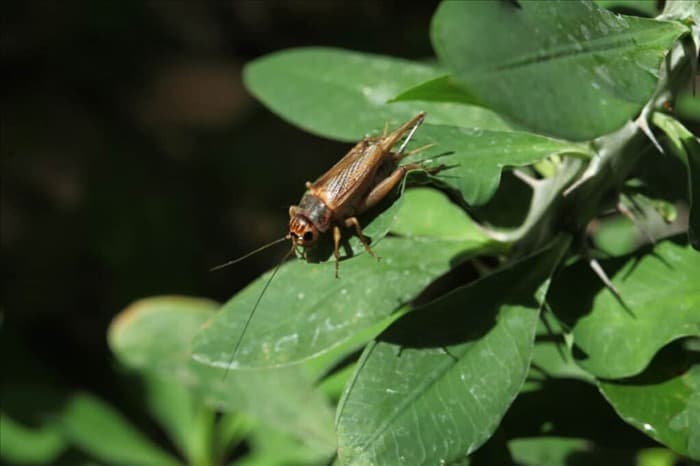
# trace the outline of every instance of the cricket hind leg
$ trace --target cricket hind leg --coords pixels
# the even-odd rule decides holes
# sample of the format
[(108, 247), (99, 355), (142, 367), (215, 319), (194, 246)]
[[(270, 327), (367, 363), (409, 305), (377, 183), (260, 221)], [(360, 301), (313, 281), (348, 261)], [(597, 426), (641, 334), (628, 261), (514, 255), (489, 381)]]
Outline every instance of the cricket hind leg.
[(356, 213), (362, 213), (370, 209), (380, 203), (403, 179), (408, 171), (418, 169), (422, 170), (432, 175), (450, 167), (445, 165), (441, 165), (433, 167), (426, 167), (424, 162), (416, 162), (403, 165), (396, 168), (385, 178), (375, 185), (372, 189), (359, 203), (356, 209)]

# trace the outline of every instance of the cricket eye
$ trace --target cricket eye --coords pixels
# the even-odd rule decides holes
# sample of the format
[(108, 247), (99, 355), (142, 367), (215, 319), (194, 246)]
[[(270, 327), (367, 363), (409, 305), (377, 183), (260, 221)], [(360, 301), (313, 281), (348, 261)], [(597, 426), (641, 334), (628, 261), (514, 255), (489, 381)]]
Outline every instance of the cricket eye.
[(313, 234), (311, 231), (308, 231), (304, 233), (303, 238), (304, 241), (308, 242), (312, 240), (314, 235)]

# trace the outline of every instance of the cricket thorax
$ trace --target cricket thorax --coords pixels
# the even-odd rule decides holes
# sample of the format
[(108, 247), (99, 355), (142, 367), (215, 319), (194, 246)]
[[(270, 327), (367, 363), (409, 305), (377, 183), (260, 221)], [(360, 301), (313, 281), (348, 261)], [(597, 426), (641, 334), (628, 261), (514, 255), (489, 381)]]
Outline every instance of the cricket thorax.
[(299, 212), (309, 219), (320, 232), (326, 232), (330, 226), (333, 214), (333, 212), (320, 198), (315, 195), (307, 192), (302, 198), (299, 207)]

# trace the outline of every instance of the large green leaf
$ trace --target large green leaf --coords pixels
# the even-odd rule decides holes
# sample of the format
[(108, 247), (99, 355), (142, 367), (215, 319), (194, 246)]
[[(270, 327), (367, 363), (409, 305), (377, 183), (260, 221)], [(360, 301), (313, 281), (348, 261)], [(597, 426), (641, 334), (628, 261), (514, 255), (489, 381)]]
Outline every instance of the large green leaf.
[(679, 337), (700, 334), (700, 263), (697, 252), (690, 247), (666, 241), (635, 256), (601, 261), (602, 266), (621, 295), (619, 300), (602, 282), (584, 261), (566, 268), (552, 284), (549, 301), (555, 313), (570, 326), (573, 337), (574, 354), (581, 366), (598, 377), (617, 378), (632, 376), (642, 371), (661, 347)]
[[(614, 131), (637, 114), (654, 92), (661, 61), (669, 46), (688, 29), (681, 24), (619, 15), (598, 7), (588, 0), (560, 1), (541, 2), (443, 2), (434, 15), (431, 32), (433, 44), (439, 58), (462, 83), (470, 94), (494, 110), (535, 131), (574, 140), (587, 140)], [(488, 38), (488, 46), (483, 46), (484, 38)]]
[(673, 345), (659, 353), (650, 366), (641, 374), (632, 378), (618, 381), (600, 381), (599, 386), (603, 394), (623, 419), (651, 437), (667, 445), (683, 455), (700, 461), (700, 351), (683, 351), (680, 345)]
[(67, 404), (63, 411), (59, 420), (59, 425), (71, 442), (81, 450), (106, 463), (111, 464), (142, 466), (151, 465), (163, 466), (181, 464), (176, 458), (165, 452), (144, 436), (119, 413), (115, 409), (96, 397), (85, 393), (78, 393)]
[(381, 132), (385, 124), (395, 127), (414, 116), (420, 110), (427, 111), (433, 123), (506, 130), (510, 128), (496, 114), (484, 108), (455, 104), (433, 103), (386, 103), (403, 90), (444, 74), (439, 68), (400, 59), (330, 48), (304, 48), (284, 51), (265, 56), (248, 64), (244, 71), (245, 84), (251, 92), (275, 113), (309, 132), (330, 138), (349, 141), (359, 140), (371, 132)]
[[(423, 228), (412, 238), (409, 219), (413, 214), (399, 213), (398, 228), (405, 238), (386, 238), (374, 249), (382, 259), (378, 261), (366, 254), (340, 263), (340, 279), (334, 278), (333, 263), (314, 264), (296, 260), (283, 265), (259, 305), (241, 342), (232, 367), (271, 366), (291, 363), (319, 355), (339, 345), (361, 331), (377, 324), (420, 293), (430, 282), (447, 271), (460, 260), (493, 247), (491, 241), (478, 232), (464, 212), (454, 219), (465, 224), (461, 236), (455, 237), (449, 223), (433, 223), (432, 230)], [(194, 357), (201, 363), (228, 368), (235, 347), (256, 300), (269, 277), (269, 272), (235, 296), (195, 338), (193, 347)], [(453, 208), (445, 196), (425, 202), (425, 197), (408, 191), (401, 209), (421, 215), (426, 209), (439, 210)]]
[(110, 328), (109, 335), (110, 346), (123, 362), (131, 367), (149, 374), (157, 373), (171, 382), (190, 387), (207, 405), (227, 411), (244, 411), (262, 422), (295, 435), (320, 452), (330, 454), (335, 444), (332, 434), (332, 412), (325, 399), (313, 386), (313, 380), (306, 372), (304, 367), (293, 367), (280, 369), (230, 372), (217, 368), (199, 364), (192, 360), (189, 351), (192, 337), (205, 322), (213, 316), (218, 306), (209, 300), (178, 297), (160, 297), (138, 301), (117, 317)]
[(420, 130), (420, 144), (431, 143), (435, 146), (414, 156), (410, 160), (429, 160), (434, 156), (440, 155), (430, 165), (443, 164), (450, 167), (435, 176), (447, 186), (459, 191), (466, 202), (472, 205), (481, 205), (490, 200), (499, 186), (502, 170), (507, 167), (516, 167), (535, 163), (551, 155), (560, 154), (570, 154), (586, 158), (591, 155), (590, 149), (584, 145), (548, 138), (530, 133), (481, 130), (429, 124), (425, 124)]
[(356, 374), (338, 408), (337, 426), (339, 446), (338, 454), (344, 464), (400, 464), (407, 461), (413, 464), (442, 464), (453, 461), (475, 450), (491, 436), (522, 385), (528, 370), (540, 308), (550, 275), (568, 247), (568, 241), (558, 241), (546, 250), (472, 284), (459, 289), (421, 309), (404, 315), (367, 347), (359, 362)]

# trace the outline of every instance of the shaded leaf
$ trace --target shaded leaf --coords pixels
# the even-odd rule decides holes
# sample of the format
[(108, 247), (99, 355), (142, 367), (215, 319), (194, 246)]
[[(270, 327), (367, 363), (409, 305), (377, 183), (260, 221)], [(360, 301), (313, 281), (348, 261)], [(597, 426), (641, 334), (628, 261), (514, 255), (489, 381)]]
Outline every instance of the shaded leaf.
[(47, 423), (35, 427), (22, 424), (5, 413), (0, 413), (0, 457), (8, 464), (27, 463), (50, 464), (67, 448), (67, 441), (53, 423)]
[(690, 204), (688, 235), (691, 243), (695, 249), (700, 250), (700, 140), (695, 136), (678, 121), (670, 116), (657, 112), (652, 117), (654, 124), (665, 132), (669, 139), (672, 151), (686, 164), (688, 180), (688, 188)]
[(115, 409), (99, 399), (87, 393), (81, 393), (74, 396), (68, 403), (60, 417), (58, 424), (71, 443), (81, 450), (100, 460), (110, 464), (131, 465), (172, 465), (181, 464), (176, 458), (161, 449), (143, 435), (120, 414)]
[(359, 362), (356, 374), (339, 405), (337, 423), (339, 455), (344, 464), (399, 464), (408, 460), (413, 464), (439, 464), (456, 460), (476, 449), (490, 437), (521, 387), (528, 369), (538, 317), (548, 278), (568, 247), (568, 241), (558, 241), (546, 250), (472, 284), (461, 288), (421, 309), (404, 315), (367, 347)]
[(573, 336), (574, 356), (584, 369), (599, 377), (616, 378), (632, 376), (642, 371), (660, 348), (675, 339), (700, 333), (700, 289), (697, 285), (700, 281), (700, 262), (696, 253), (692, 248), (665, 241), (651, 250), (642, 252), (635, 256), (601, 261), (602, 266), (620, 293), (621, 302), (582, 261), (566, 268), (553, 282), (548, 300), (556, 315), (568, 325)]
[(257, 426), (249, 440), (251, 448), (250, 454), (236, 461), (234, 466), (281, 466), (300, 465), (311, 466), (315, 465), (324, 466), (328, 464), (328, 456), (321, 456), (315, 451), (299, 443), (295, 438), (271, 428)]
[(271, 110), (290, 122), (311, 133), (343, 141), (357, 141), (371, 132), (380, 133), (385, 124), (395, 127), (412, 117), (421, 110), (427, 112), (433, 123), (494, 129), (508, 129), (508, 125), (492, 112), (482, 108), (455, 104), (433, 103), (402, 103), (386, 104), (389, 100), (405, 89), (445, 74), (443, 70), (405, 60), (338, 49), (314, 47), (288, 50), (268, 55), (247, 64), (244, 70), (244, 80), (248, 89)]
[(528, 466), (571, 466), (571, 457), (580, 454), (585, 454), (591, 451), (593, 448), (590, 442), (584, 439), (575, 438), (542, 437), (540, 438), (527, 438), (511, 440), (508, 444), (508, 448), (519, 465)]
[[(570, 353), (566, 344), (563, 332), (556, 320), (551, 314), (547, 313), (541, 317), (537, 330), (528, 380), (543, 380), (549, 378), (562, 378), (577, 379), (590, 382), (594, 381), (593, 377), (577, 365)], [(537, 388), (540, 384), (534, 384)]]
[(206, 464), (211, 461), (211, 447), (208, 443), (211, 438), (211, 431), (214, 426), (215, 412), (203, 404), (186, 385), (179, 383), (173, 383), (173, 380), (159, 375), (144, 374), (143, 378), (147, 408), (149, 412), (160, 424), (168, 434), (173, 443), (181, 452), (190, 464)]
[[(635, 116), (655, 91), (661, 59), (671, 45), (687, 28), (680, 24), (614, 14), (588, 1), (514, 2), (442, 2), (433, 18), (431, 33), (433, 45), (439, 58), (460, 81), (471, 94), (494, 110), (535, 131), (574, 140), (587, 140), (613, 131)], [(480, 46), (485, 36), (489, 38), (489, 47)]]
[(700, 353), (696, 351), (684, 351), (681, 345), (673, 345), (659, 353), (650, 366), (641, 374), (632, 378), (616, 381), (598, 381), (601, 392), (624, 420), (659, 442), (663, 443), (684, 456), (700, 461)]
[(297, 436), (316, 451), (328, 455), (334, 448), (334, 439), (332, 433), (332, 412), (325, 399), (313, 386), (313, 380), (306, 372), (304, 367), (294, 367), (281, 369), (231, 372), (225, 376), (224, 370), (199, 364), (191, 359), (190, 344), (192, 337), (207, 320), (213, 316), (218, 306), (209, 300), (179, 297), (158, 297), (138, 301), (120, 314), (111, 325), (109, 333), (110, 346), (124, 363), (138, 370), (159, 374), (167, 381), (190, 387), (205, 404), (226, 411), (243, 411), (262, 422)]

